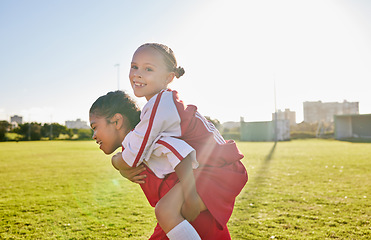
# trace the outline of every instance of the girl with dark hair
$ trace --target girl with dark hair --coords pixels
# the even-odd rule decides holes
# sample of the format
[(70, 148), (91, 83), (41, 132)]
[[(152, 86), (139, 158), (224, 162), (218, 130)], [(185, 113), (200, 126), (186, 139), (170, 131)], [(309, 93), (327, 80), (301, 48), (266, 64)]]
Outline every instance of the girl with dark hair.
[[(151, 156), (137, 167), (131, 167), (123, 161), (118, 161), (117, 154), (112, 158), (112, 165), (124, 176), (134, 182), (139, 183), (151, 205), (155, 207), (159, 200), (178, 182), (178, 178), (174, 171), (174, 167), (170, 164), (177, 164), (180, 157), (191, 161), (197, 166), (194, 149), (180, 139), (169, 137), (162, 137), (154, 144)], [(109, 154), (113, 153), (116, 149), (122, 146), (122, 143), (130, 131), (138, 124), (140, 112), (135, 103), (123, 91), (114, 91), (100, 97), (94, 102), (89, 111), (90, 125), (94, 132), (93, 137), (100, 146), (100, 148), (104, 153)], [(167, 239), (166, 235), (158, 225), (151, 239)], [(209, 215), (204, 212), (199, 218), (204, 223), (208, 222), (213, 223)], [(191, 239), (199, 239), (197, 232), (192, 227), (194, 236), (188, 232), (184, 237)], [(151, 170), (157, 166), (161, 166), (161, 174), (156, 171), (157, 175)], [(175, 153), (169, 150), (170, 145), (175, 147), (180, 150)], [(199, 223), (197, 227), (199, 231), (203, 227)], [(202, 234), (207, 238), (209, 234)], [(149, 166), (146, 169), (145, 165)]]

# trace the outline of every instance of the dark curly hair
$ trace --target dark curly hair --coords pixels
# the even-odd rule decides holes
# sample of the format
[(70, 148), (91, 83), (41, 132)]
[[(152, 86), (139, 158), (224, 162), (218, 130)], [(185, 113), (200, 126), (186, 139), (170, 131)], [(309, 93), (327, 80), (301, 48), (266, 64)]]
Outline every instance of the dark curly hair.
[(135, 102), (124, 92), (117, 90), (119, 91), (109, 92), (107, 94), (100, 97), (93, 103), (89, 111), (90, 114), (93, 114), (101, 117), (105, 117), (107, 120), (111, 118), (117, 113), (127, 117), (131, 129), (135, 127), (139, 123), (140, 119), (140, 114), (141, 112)]
[(166, 64), (169, 71), (174, 72), (176, 77), (179, 78), (183, 75), (184, 75), (185, 71), (183, 67), (177, 66), (177, 61), (175, 57), (175, 55), (171, 48), (163, 44), (155, 43), (146, 43), (137, 48), (139, 49), (142, 47), (148, 46), (153, 48), (155, 49), (163, 55), (164, 57), (165, 64)]

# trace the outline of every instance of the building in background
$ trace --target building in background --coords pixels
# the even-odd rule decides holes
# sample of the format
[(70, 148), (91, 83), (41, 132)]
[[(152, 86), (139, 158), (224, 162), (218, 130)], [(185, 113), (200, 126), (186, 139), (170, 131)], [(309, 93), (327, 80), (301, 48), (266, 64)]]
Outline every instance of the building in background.
[(11, 116), (10, 119), (11, 128), (13, 129), (18, 127), (19, 125), (23, 123), (23, 118), (22, 116), (14, 115), (15, 116)]
[(278, 120), (274, 121), (250, 122), (241, 122), (240, 131), (241, 132), (240, 139), (242, 141), (284, 141), (290, 139), (290, 124), (289, 120)]
[[(290, 111), (290, 109), (285, 109), (285, 111), (279, 110), (277, 112), (277, 120), (289, 120), (290, 126), (292, 126), (296, 124), (296, 112), (294, 111)], [(275, 113), (272, 113), (272, 120), (275, 120)]]
[(76, 121), (65, 121), (65, 124), (67, 128), (72, 129), (88, 129), (90, 128), (87, 123), (86, 121), (81, 121), (81, 119), (77, 119)]
[(15, 115), (10, 117), (10, 122), (13, 123), (13, 122), (18, 124), (22, 124), (23, 120), (23, 117), (21, 116)]
[(357, 114), (353, 115), (349, 114), (350, 115), (335, 115), (334, 118), (335, 129), (334, 131), (335, 139), (341, 140), (342, 139), (356, 138), (365, 139), (371, 139), (371, 114)]
[(330, 123), (334, 122), (334, 115), (340, 115), (359, 114), (359, 102), (349, 102), (345, 100), (341, 103), (337, 102), (323, 102), (319, 101), (315, 102), (311, 102), (307, 101), (303, 103), (304, 117), (304, 122), (311, 123), (319, 123), (321, 122), (326, 123)]

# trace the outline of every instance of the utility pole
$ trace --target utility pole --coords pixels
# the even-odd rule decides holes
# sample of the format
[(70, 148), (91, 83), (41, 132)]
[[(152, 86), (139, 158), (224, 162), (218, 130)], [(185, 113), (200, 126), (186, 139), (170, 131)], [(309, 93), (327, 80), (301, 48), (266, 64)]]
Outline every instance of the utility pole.
[(275, 143), (277, 143), (278, 135), (278, 125), (277, 127), (278, 122), (276, 121), (278, 121), (277, 116), (277, 111), (276, 96), (276, 82), (274, 77), (274, 100), (275, 110), (274, 125), (274, 133)]
[(29, 118), (28, 133), (28, 141), (32, 140), (31, 139), (31, 121), (30, 116), (29, 114)]
[(120, 89), (120, 77), (119, 74), (120, 76), (120, 71), (119, 70), (120, 64), (116, 64), (113, 66), (117, 67), (117, 87), (119, 91)]
[(50, 133), (49, 140), (52, 140), (53, 138), (53, 134), (52, 121), (52, 116), (51, 114), (50, 128)]

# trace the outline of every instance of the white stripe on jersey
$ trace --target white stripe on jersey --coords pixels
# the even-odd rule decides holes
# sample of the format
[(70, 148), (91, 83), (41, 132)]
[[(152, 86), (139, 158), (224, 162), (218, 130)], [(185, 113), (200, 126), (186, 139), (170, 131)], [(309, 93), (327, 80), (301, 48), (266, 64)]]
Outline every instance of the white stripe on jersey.
[(196, 111), (195, 116), (196, 117), (201, 120), (201, 121), (209, 132), (214, 134), (213, 135), (215, 140), (218, 144), (225, 144), (226, 142), (223, 137), (222, 137), (220, 133), (211, 122), (210, 122), (203, 116)]

